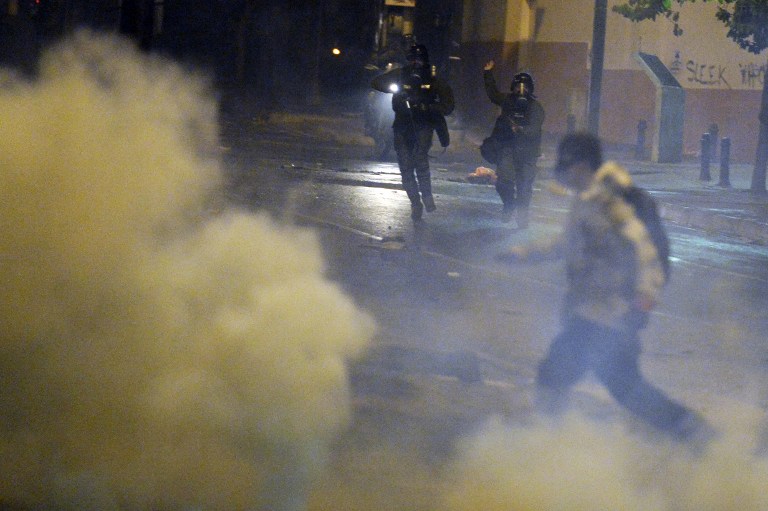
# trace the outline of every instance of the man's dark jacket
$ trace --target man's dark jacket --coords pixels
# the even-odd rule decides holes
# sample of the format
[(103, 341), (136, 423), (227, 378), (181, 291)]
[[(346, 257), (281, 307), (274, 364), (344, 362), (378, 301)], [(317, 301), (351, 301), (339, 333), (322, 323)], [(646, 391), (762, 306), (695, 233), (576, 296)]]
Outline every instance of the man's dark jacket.
[(412, 80), (411, 75), (411, 68), (407, 66), (402, 68), (395, 69), (374, 78), (372, 82), (372, 87), (381, 92), (391, 92), (388, 87), (392, 83), (397, 83), (399, 90), (393, 94), (392, 106), (395, 113), (394, 128), (407, 128), (412, 125), (419, 126), (427, 124), (438, 130), (440, 125), (445, 123), (444, 117), (452, 112), (455, 105), (452, 90), (446, 82), (438, 77), (430, 75), (421, 80)]

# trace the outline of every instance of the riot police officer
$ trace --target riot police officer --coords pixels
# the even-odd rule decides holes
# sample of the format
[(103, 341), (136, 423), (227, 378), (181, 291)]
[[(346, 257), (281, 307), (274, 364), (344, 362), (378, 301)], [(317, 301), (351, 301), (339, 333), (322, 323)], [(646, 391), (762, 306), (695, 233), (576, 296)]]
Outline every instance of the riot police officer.
[(483, 75), (486, 92), (490, 100), (501, 107), (501, 114), (497, 119), (492, 135), (498, 144), (496, 189), (503, 203), (502, 218), (503, 222), (509, 222), (516, 209), (518, 227), (523, 229), (528, 227), (529, 208), (536, 171), (536, 160), (540, 154), (542, 127), (545, 115), (543, 108), (534, 95), (534, 81), (530, 74), (522, 72), (515, 75), (512, 80), (510, 93), (503, 93), (498, 90), (492, 71), (495, 62), (491, 60), (485, 65)]
[(411, 218), (415, 221), (421, 220), (423, 211), (431, 212), (436, 209), (431, 187), (431, 177), (428, 156), (428, 152), (432, 144), (433, 134), (436, 130), (444, 148), (449, 143), (447, 125), (444, 117), (454, 110), (454, 100), (452, 91), (449, 85), (435, 74), (434, 67), (430, 65), (427, 48), (422, 44), (412, 45), (407, 54), (407, 64), (403, 67), (373, 78), (372, 87), (383, 92), (393, 92), (392, 105), (395, 115), (393, 124), (394, 144), (403, 187), (411, 203)]

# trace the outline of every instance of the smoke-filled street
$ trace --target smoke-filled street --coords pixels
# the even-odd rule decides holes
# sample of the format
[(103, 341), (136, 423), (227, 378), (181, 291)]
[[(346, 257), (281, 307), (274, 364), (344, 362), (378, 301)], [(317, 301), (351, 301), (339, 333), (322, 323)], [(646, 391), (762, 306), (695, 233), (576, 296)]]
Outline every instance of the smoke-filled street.
[(557, 330), (565, 277), (561, 261), (510, 265), (494, 258), (506, 246), (556, 236), (570, 198), (553, 193), (545, 173), (536, 183), (530, 230), (500, 223), (498, 198), (491, 186), (440, 179), (441, 171), (478, 165), (451, 153), (432, 155), (437, 210), (414, 225), (395, 164), (368, 160), (371, 144), (352, 129), (361, 118), (342, 115), (336, 130), (314, 131), (312, 115), (222, 116), (206, 80), (112, 40), (85, 33), (47, 54), (34, 82), (4, 74), (0, 91), (0, 168), (3, 172), (0, 255), (0, 509), (101, 510), (452, 510), (568, 509), (679, 510), (768, 510), (767, 401), (768, 271), (765, 246), (672, 225), (673, 277), (643, 336), (642, 368), (649, 380), (705, 417), (719, 433), (703, 446), (678, 443), (636, 421), (589, 377), (576, 387), (568, 414), (558, 422), (538, 415), (532, 403), (535, 368)]
[(642, 369), (650, 380), (706, 417), (721, 435), (705, 450), (678, 445), (639, 422), (620, 407), (594, 379), (578, 385), (567, 422), (554, 426), (535, 414), (531, 401), (536, 365), (557, 330), (564, 275), (561, 262), (511, 265), (496, 261), (494, 256), (510, 245), (557, 235), (569, 199), (550, 192), (551, 179), (538, 180), (532, 230), (522, 231), (499, 221), (499, 202), (492, 187), (455, 182), (440, 172), (456, 167), (473, 168), (459, 156), (433, 150), (438, 210), (416, 225), (410, 220), (407, 197), (398, 187), (397, 164), (367, 161), (365, 145), (353, 136), (354, 119), (341, 117), (335, 134), (315, 127), (309, 115), (306, 120), (283, 118), (280, 131), (254, 120), (254, 135), (227, 145), (233, 178), (231, 199), (254, 209), (266, 208), (285, 221), (308, 226), (320, 234), (331, 277), (377, 320), (378, 330), (368, 354), (351, 368), (355, 411), (352, 427), (336, 445), (331, 481), (318, 489), (319, 509), (341, 506), (351, 509), (727, 509), (735, 502), (759, 510), (766, 504), (759, 486), (766, 480), (765, 459), (755, 454), (763, 449), (767, 392), (765, 334), (767, 325), (765, 247), (714, 233), (668, 225), (673, 248), (673, 278), (643, 337)]

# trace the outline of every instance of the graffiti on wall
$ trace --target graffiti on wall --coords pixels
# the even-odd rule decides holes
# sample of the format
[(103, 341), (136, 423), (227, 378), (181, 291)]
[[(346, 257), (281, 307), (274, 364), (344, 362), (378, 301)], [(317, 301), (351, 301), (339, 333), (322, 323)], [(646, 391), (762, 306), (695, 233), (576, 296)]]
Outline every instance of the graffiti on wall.
[(731, 87), (725, 77), (726, 67), (719, 65), (714, 65), (697, 62), (689, 59), (686, 63), (686, 70), (688, 73), (688, 81), (698, 83), (704, 85)]
[(767, 64), (758, 65), (751, 62), (749, 63), (740, 63), (739, 66), (741, 74), (741, 84), (750, 88), (762, 88), (764, 83)]
[(674, 56), (669, 65), (669, 70), (680, 79), (684, 78), (689, 83), (693, 83), (704, 86), (722, 88), (732, 88), (732, 83), (740, 88), (762, 89), (765, 81), (768, 64), (760, 64), (753, 62), (743, 62), (738, 64), (738, 71), (731, 66), (701, 62), (693, 59), (683, 60), (680, 51), (675, 51)]

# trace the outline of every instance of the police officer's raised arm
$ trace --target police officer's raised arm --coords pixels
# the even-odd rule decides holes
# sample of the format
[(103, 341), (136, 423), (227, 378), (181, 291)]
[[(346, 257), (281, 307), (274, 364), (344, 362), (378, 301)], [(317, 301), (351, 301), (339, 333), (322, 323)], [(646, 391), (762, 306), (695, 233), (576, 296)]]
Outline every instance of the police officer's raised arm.
[(507, 94), (500, 92), (497, 87), (492, 71), (495, 64), (493, 60), (491, 60), (484, 66), (483, 76), (486, 93), (491, 101), (495, 104), (501, 106)]

